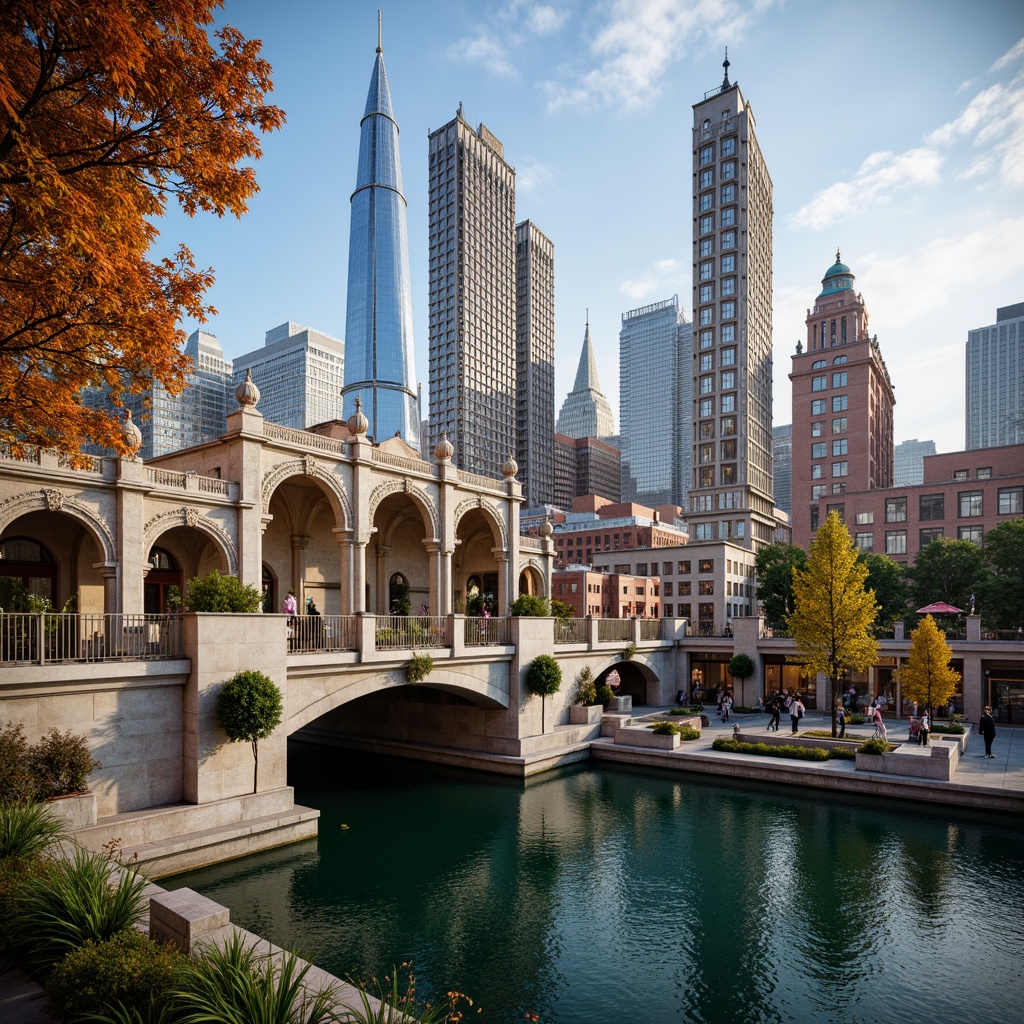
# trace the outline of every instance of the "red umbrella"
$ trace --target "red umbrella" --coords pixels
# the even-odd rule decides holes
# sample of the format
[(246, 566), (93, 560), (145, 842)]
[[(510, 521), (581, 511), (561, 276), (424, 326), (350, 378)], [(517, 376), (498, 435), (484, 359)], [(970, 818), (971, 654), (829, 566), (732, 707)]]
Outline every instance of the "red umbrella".
[(917, 610), (917, 614), (948, 615), (962, 614), (962, 609), (956, 607), (943, 602), (935, 602)]

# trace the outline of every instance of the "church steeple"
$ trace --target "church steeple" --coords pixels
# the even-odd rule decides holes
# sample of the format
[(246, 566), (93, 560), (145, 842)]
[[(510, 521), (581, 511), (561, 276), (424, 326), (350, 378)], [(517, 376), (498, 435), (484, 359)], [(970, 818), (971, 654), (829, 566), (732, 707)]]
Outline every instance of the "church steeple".
[(573, 388), (563, 404), (556, 426), (556, 432), (575, 438), (588, 437), (607, 437), (615, 434), (614, 421), (610, 405), (602, 392), (598, 378), (597, 365), (590, 333), (588, 310), (583, 345)]

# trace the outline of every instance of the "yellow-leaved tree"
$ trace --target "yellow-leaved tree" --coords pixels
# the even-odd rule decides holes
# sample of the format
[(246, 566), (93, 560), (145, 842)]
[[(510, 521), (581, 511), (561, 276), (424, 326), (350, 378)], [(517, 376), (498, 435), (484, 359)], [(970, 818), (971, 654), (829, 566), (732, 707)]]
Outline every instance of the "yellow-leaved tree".
[(900, 669), (900, 683), (903, 697), (917, 702), (921, 707), (930, 710), (937, 706), (945, 706), (954, 694), (962, 675), (950, 666), (952, 652), (943, 633), (939, 630), (932, 616), (927, 614), (912, 632), (909, 656)]
[(188, 215), (201, 211), (240, 216), (257, 188), (252, 163), (261, 153), (258, 134), (280, 127), (285, 115), (264, 100), (272, 87), (270, 65), (260, 57), (261, 46), (228, 27), (211, 31), (217, 0), (5, 0), (0, 19), (0, 440), (17, 451), (29, 444), (75, 452), (86, 438), (123, 453), (126, 449), (118, 417), (84, 407), (79, 396), (84, 387), (107, 387), (115, 404), (125, 392), (144, 392), (156, 381), (178, 394), (187, 368), (177, 324), (184, 315), (202, 321), (211, 310), (201, 299), (213, 279), (209, 270), (198, 270), (184, 245), (173, 258), (154, 261), (147, 257), (158, 233), (155, 222), (173, 195)]
[(819, 530), (811, 546), (806, 568), (793, 570), (794, 611), (787, 617), (787, 627), (796, 644), (796, 653), (790, 660), (805, 665), (808, 671), (826, 674), (829, 684), (826, 700), (831, 713), (833, 737), (837, 733), (835, 699), (839, 684), (846, 670), (863, 671), (874, 663), (878, 654), (878, 644), (872, 634), (872, 626), (878, 611), (874, 593), (865, 586), (868, 574), (867, 565), (857, 560), (857, 553), (849, 533), (838, 513), (832, 510)]

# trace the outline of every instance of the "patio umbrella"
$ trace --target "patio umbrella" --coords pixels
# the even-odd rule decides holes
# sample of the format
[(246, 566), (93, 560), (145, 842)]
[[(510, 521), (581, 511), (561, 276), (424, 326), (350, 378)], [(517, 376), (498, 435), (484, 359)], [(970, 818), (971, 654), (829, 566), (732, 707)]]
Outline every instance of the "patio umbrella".
[(935, 602), (917, 610), (917, 614), (948, 615), (962, 614), (962, 609), (956, 607), (943, 602)]

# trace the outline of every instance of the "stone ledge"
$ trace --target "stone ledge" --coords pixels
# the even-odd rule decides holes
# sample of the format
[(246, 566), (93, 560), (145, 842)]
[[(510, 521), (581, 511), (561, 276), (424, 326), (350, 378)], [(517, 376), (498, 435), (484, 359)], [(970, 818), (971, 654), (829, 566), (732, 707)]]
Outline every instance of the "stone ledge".
[(149, 930), (151, 938), (171, 943), (186, 952), (191, 952), (196, 942), (229, 925), (230, 915), (228, 909), (187, 887), (177, 890), (153, 895), (150, 899), (150, 919)]
[(679, 749), (680, 736), (676, 733), (658, 734), (649, 728), (639, 727), (618, 728), (614, 734), (614, 744), (619, 745), (669, 750)]

